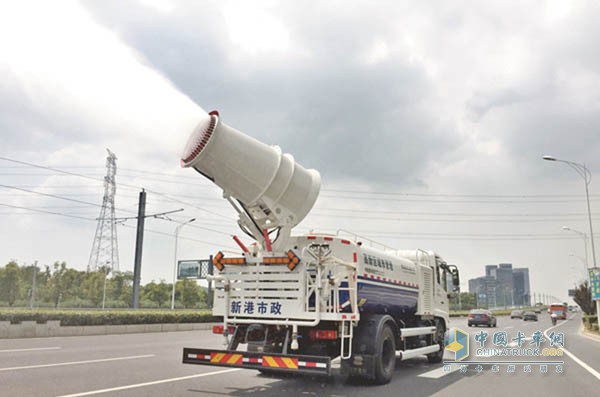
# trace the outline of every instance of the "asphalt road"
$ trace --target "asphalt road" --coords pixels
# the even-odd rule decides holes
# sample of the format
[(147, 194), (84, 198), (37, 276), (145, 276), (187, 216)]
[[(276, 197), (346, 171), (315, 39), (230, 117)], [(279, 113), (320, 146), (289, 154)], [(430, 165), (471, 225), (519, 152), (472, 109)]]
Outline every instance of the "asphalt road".
[[(492, 372), (491, 365), (485, 364), (479, 372), (476, 364), (469, 364), (463, 372), (454, 364), (447, 373), (442, 366), (428, 364), (425, 358), (421, 358), (398, 362), (394, 378), (390, 384), (382, 386), (367, 385), (357, 382), (345, 383), (338, 375), (329, 378), (300, 376), (280, 378), (264, 376), (255, 371), (181, 364), (182, 347), (208, 347), (221, 348), (221, 337), (205, 331), (73, 337), (0, 340), (0, 396), (54, 396), (77, 395), (146, 396), (236, 396), (255, 395), (278, 396), (289, 395), (362, 396), (368, 393), (380, 396), (469, 396), (474, 395), (497, 396), (598, 396), (600, 384), (600, 342), (578, 334), (580, 320), (578, 315), (572, 320), (559, 322), (557, 327), (547, 332), (564, 333), (564, 347), (570, 352), (560, 357), (535, 357), (536, 360), (564, 361), (561, 373), (556, 373), (556, 365), (549, 365), (546, 373), (540, 373), (540, 365), (531, 365), (531, 372), (525, 372), (525, 365), (515, 365), (515, 373), (509, 373), (507, 364), (499, 365), (499, 372)], [(526, 336), (523, 347), (532, 342), (531, 336), (537, 331), (544, 331), (552, 326), (547, 314), (542, 314), (538, 323), (499, 317), (497, 328), (468, 328), (465, 319), (457, 319), (450, 325), (471, 333), (471, 355), (467, 360), (499, 361), (531, 359), (526, 357), (476, 357), (473, 352), (479, 345), (473, 337), (482, 331), (489, 333), (486, 347), (492, 347), (493, 332), (506, 331), (510, 339), (520, 331)], [(453, 360), (453, 353), (446, 351), (446, 359)], [(516, 342), (509, 341), (509, 347), (516, 347)], [(548, 347), (550, 342), (546, 341), (541, 345)]]

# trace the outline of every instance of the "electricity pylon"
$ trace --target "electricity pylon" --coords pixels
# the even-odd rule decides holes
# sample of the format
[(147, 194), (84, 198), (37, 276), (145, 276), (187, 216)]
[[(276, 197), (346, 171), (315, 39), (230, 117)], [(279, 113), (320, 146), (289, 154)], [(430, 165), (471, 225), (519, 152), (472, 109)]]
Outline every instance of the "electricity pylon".
[(106, 161), (107, 174), (104, 179), (104, 193), (102, 206), (99, 217), (95, 235), (87, 269), (89, 271), (96, 271), (101, 267), (108, 267), (110, 271), (119, 270), (118, 246), (116, 225), (114, 200), (116, 191), (115, 174), (116, 176), (116, 155), (106, 148), (108, 154)]

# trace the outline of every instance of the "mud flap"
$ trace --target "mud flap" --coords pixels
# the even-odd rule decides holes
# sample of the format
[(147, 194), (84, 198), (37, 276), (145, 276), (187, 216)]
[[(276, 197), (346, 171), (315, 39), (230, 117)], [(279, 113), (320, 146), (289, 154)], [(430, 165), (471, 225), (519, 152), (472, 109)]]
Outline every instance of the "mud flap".
[(349, 359), (341, 361), (341, 373), (348, 376), (353, 377), (359, 377), (369, 379), (375, 379), (375, 361), (376, 357), (374, 355), (362, 354), (355, 354)]

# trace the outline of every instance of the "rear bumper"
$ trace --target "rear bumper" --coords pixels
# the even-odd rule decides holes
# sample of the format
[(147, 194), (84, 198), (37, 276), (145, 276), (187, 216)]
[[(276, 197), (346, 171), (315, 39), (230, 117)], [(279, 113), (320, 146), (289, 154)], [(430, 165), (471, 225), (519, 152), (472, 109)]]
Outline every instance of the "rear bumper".
[(248, 352), (210, 349), (184, 348), (183, 353), (183, 363), (188, 364), (209, 365), (216, 366), (263, 370), (276, 371), (290, 373), (298, 373), (322, 375), (331, 375), (331, 358), (322, 356), (289, 355), (270, 353)]
[(486, 320), (484, 321), (479, 320), (476, 320), (472, 321), (468, 321), (468, 325), (476, 325), (474, 326), (482, 325), (486, 325), (493, 324), (493, 321)]

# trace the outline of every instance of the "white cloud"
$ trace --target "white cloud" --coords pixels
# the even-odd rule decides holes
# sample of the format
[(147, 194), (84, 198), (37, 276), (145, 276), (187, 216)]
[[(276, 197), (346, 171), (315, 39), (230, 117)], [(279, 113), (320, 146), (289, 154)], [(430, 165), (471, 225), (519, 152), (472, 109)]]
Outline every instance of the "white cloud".
[(229, 3), (224, 6), (223, 13), (231, 41), (235, 49), (247, 52), (253, 55), (262, 55), (263, 53), (280, 52), (286, 51), (290, 46), (290, 40), (289, 33), (282, 20), (273, 14), (273, 10), (263, 9), (253, 2), (251, 3), (241, 2), (243, 3)]
[[(147, 64), (140, 55), (120, 41), (115, 33), (97, 24), (79, 4), (74, 2), (36, 3), (37, 13), (31, 13), (32, 3), (19, 2), (4, 10), (0, 26), (0, 44), (4, 50), (0, 55), (0, 62), (15, 81), (11, 85), (20, 86), (23, 103), (32, 111), (54, 122), (64, 121), (74, 133), (86, 136), (97, 134), (114, 139), (125, 138), (127, 147), (140, 150), (146, 145), (160, 145), (177, 155), (187, 134), (206, 113), (181, 93), (165, 78)], [(174, 139), (163, 139), (167, 135)]]

